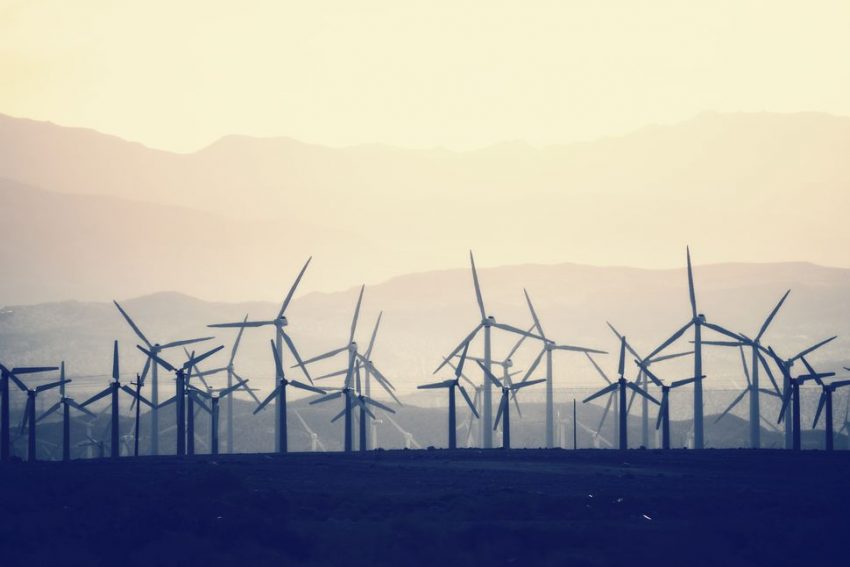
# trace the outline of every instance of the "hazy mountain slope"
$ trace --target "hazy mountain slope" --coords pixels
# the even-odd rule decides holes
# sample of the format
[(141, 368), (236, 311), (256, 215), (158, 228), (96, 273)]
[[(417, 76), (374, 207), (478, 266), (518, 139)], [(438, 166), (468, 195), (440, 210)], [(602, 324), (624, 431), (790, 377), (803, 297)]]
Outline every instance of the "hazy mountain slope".
[[(817, 114), (707, 114), (677, 125), (648, 127), (626, 136), (539, 150), (522, 144), (503, 144), (477, 151), (407, 150), (378, 146), (327, 148), (282, 138), (266, 139), (229, 136), (193, 154), (171, 154), (90, 131), (0, 116), (0, 176), (61, 193), (96, 194), (191, 208), (253, 223), (240, 227), (240, 253), (224, 250), (217, 257), (223, 265), (244, 254), (257, 258), (278, 239), (282, 264), (313, 253), (319, 260), (308, 288), (326, 290), (415, 271), (462, 265), (465, 248), (476, 248), (484, 264), (573, 261), (589, 264), (660, 266), (676, 265), (683, 243), (693, 244), (701, 262), (806, 260), (828, 265), (850, 266), (846, 245), (850, 232), (843, 213), (850, 207), (850, 162), (843, 158), (850, 146), (850, 119)], [(171, 289), (211, 298), (272, 297), (278, 283), (252, 284), (215, 294), (197, 278), (165, 287), (151, 257), (139, 257), (146, 270), (133, 275), (140, 285), (111, 287), (113, 295)], [(86, 268), (50, 284), (57, 292), (23, 297), (26, 302), (74, 296), (77, 289), (88, 289), (98, 279)], [(169, 232), (168, 219), (152, 218), (146, 230), (127, 236), (126, 248), (136, 252), (150, 233)], [(177, 238), (169, 247), (186, 258), (196, 251), (187, 240)], [(21, 272), (22, 286), (43, 280), (38, 272)], [(90, 219), (91, 230), (109, 231), (104, 216)], [(57, 248), (50, 240), (35, 250)], [(3, 208), (17, 207), (4, 196)]]
[[(547, 334), (558, 341), (616, 351), (617, 344), (604, 322), (611, 320), (640, 352), (647, 353), (690, 317), (684, 270), (642, 270), (627, 268), (599, 268), (570, 264), (551, 266), (529, 265), (480, 270), (486, 307), (500, 320), (524, 327), (531, 322), (521, 293), (524, 285), (533, 296)], [(850, 271), (805, 264), (725, 265), (696, 266), (697, 292), (701, 310), (713, 321), (752, 335), (787, 288), (793, 289), (790, 297), (765, 338), (782, 353), (791, 354), (834, 333), (842, 336), (811, 359), (813, 364), (834, 369), (846, 363), (850, 315)], [(415, 385), (425, 380), (447, 352), (479, 321), (469, 273), (466, 269), (406, 275), (366, 289), (357, 340), (366, 343), (379, 308), (385, 312), (373, 359), (405, 395), (414, 393)], [(43, 363), (67, 359), (70, 373), (105, 375), (109, 371), (112, 339), (120, 339), (127, 372), (133, 375), (143, 360), (133, 347), (138, 341), (111, 304), (66, 302), (6, 308), (0, 314), (0, 360), (8, 364)], [(152, 340), (163, 342), (189, 336), (218, 335), (217, 341), (229, 345), (236, 333), (205, 328), (208, 323), (238, 320), (248, 313), (255, 319), (269, 319), (280, 307), (271, 303), (209, 303), (178, 294), (158, 294), (122, 302)], [(348, 332), (357, 289), (331, 294), (310, 293), (295, 300), (288, 311), (291, 333), (305, 357), (342, 345)], [(268, 388), (272, 374), (268, 340), (273, 336), (269, 329), (248, 330), (237, 361), (237, 368), (262, 388)], [(705, 366), (711, 388), (737, 388), (744, 383), (738, 353), (733, 351), (707, 351)], [(593, 387), (601, 383), (581, 355), (559, 354), (555, 361), (559, 387)], [(691, 375), (688, 361), (656, 369), (658, 373), (672, 379)], [(537, 352), (537, 345), (527, 344), (516, 357), (516, 368), (526, 368)], [(493, 355), (502, 357), (514, 342), (496, 333)], [(341, 367), (341, 360), (314, 369), (314, 376)], [(605, 369), (614, 374), (614, 355), (603, 358)], [(224, 364), (226, 356), (220, 354), (208, 367)], [(678, 348), (689, 349), (685, 336)], [(74, 387), (84, 387), (88, 382), (81, 379)], [(542, 395), (528, 392), (529, 399)]]

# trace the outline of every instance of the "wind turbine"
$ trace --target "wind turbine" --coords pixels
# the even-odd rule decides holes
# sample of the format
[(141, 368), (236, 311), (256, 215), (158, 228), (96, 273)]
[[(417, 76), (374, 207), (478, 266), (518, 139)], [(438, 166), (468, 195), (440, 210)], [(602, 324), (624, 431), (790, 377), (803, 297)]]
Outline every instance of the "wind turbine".
[(627, 434), (628, 424), (628, 419), (627, 390), (630, 389), (638, 394), (647, 398), (655, 404), (660, 405), (660, 402), (653, 397), (643, 389), (634, 383), (627, 380), (624, 375), (625, 369), (625, 355), (627, 342), (625, 337), (622, 337), (619, 357), (618, 372), (619, 377), (618, 381), (607, 386), (583, 400), (584, 404), (596, 398), (617, 391), (619, 399), (619, 447), (622, 451), (628, 448)]
[(196, 357), (191, 357), (179, 367), (174, 366), (153, 352), (137, 345), (138, 349), (149, 357), (153, 362), (153, 368), (159, 365), (175, 374), (176, 393), (174, 397), (159, 405), (160, 408), (173, 402), (176, 403), (176, 427), (177, 433), (176, 450), (177, 456), (184, 456), (186, 452), (186, 421), (185, 408), (187, 375), (193, 366), (223, 349), (223, 345), (214, 348)]
[(314, 432), (303, 418), (298, 410), (295, 410), (295, 414), (305, 431), (305, 432), (310, 439), (311, 447), (311, 452), (323, 451), (322, 452), (328, 451), (320, 439), (317, 433)]
[[(736, 347), (748, 346), (751, 350), (751, 375), (747, 371), (747, 365), (744, 361), (744, 369), (747, 376), (747, 387), (726, 411), (724, 415), (743, 398), (744, 394), (749, 394), (749, 409), (750, 443), (751, 448), (760, 448), (761, 444), (760, 435), (761, 431), (760, 422), (760, 393), (774, 394), (768, 390), (762, 389), (759, 384), (759, 367), (763, 367), (776, 391), (776, 395), (781, 397), (778, 387), (769, 366), (762, 353), (768, 351), (761, 344), (761, 340), (766, 331), (790, 293), (788, 289), (768, 316), (753, 339), (739, 333), (740, 341), (703, 341), (703, 345), (731, 346)], [(743, 361), (743, 349), (741, 353)]]
[(254, 415), (263, 410), (264, 407), (270, 403), (273, 398), (276, 402), (276, 416), (277, 420), (275, 429), (280, 433), (276, 440), (276, 450), (280, 453), (286, 453), (288, 450), (288, 440), (286, 406), (286, 388), (290, 385), (297, 388), (322, 395), (325, 395), (325, 391), (314, 386), (303, 383), (296, 380), (290, 380), (285, 377), (283, 368), (281, 364), (281, 359), (280, 354), (274, 341), (270, 341), (271, 348), (275, 363), (276, 373), (276, 387), (269, 395), (254, 411)]
[(694, 286), (693, 275), (689, 246), (687, 252), (687, 269), (690, 303), (692, 310), (692, 317), (690, 321), (677, 331), (650, 354), (645, 359), (652, 362), (657, 355), (684, 334), (692, 326), (694, 330), (694, 371), (693, 375), (697, 378), (694, 383), (694, 449), (704, 449), (704, 416), (702, 379), (704, 375), (702, 369), (702, 327), (706, 327), (735, 340), (741, 340), (738, 335), (719, 326), (708, 322), (703, 314), (698, 313)]
[(430, 389), (447, 388), (449, 396), (448, 423), (448, 449), (456, 449), (456, 414), (455, 389), (459, 390), (462, 396), (468, 405), (472, 413), (476, 418), (480, 417), (472, 401), (460, 382), (463, 368), (469, 346), (467, 342), (463, 350), (460, 361), (455, 369), (455, 377), (441, 382), (422, 385), (418, 386), (418, 389)]
[[(354, 398), (359, 410), (359, 451), (364, 452), (368, 449), (367, 440), (367, 432), (368, 428), (367, 417), (374, 421), (378, 419), (373, 412), (369, 409), (370, 405), (392, 413), (396, 413), (393, 409), (364, 395), (361, 386), (360, 371), (361, 365), (358, 364), (355, 369), (356, 381), (356, 390)], [(342, 416), (342, 412), (332, 420), (332, 422)]]
[(66, 462), (70, 460), (70, 411), (73, 409), (91, 417), (96, 416), (84, 407), (77, 403), (71, 398), (66, 396), (65, 385), (67, 382), (65, 372), (65, 364), (63, 360), (60, 365), (60, 399), (52, 406), (37, 418), (36, 422), (41, 421), (56, 411), (61, 407), (63, 409), (62, 420), (63, 428), (62, 441), (62, 460)]
[(404, 449), (422, 449), (422, 446), (417, 442), (412, 433), (411, 433), (400, 426), (389, 414), (384, 414), (390, 422), (399, 432), (402, 436), (404, 441)]
[[(252, 388), (247, 387), (248, 380), (236, 373), (234, 367), (234, 361), (245, 327), (241, 327), (233, 344), (227, 366), (216, 368), (211, 370), (203, 371), (199, 368), (197, 364), (193, 366), (192, 377), (196, 377), (200, 379), (207, 391), (207, 394), (212, 394), (213, 390), (206, 381), (206, 377), (214, 375), (222, 372), (227, 372), (227, 377), (226, 388), (234, 387), (234, 378), (236, 381), (236, 390), (241, 389), (249, 394), (259, 406), (261, 402), (254, 392)], [(233, 453), (233, 396), (226, 396), (226, 403), (225, 407), (227, 419), (226, 442), (226, 453)], [(184, 347), (184, 352), (188, 358), (191, 355)], [(193, 403), (191, 397), (189, 403)], [(190, 435), (189, 440), (193, 439)], [(248, 316), (246, 314), (245, 322)]]
[(127, 386), (120, 383), (118, 341), (115, 339), (113, 351), (112, 381), (105, 389), (97, 393), (82, 403), (80, 407), (85, 408), (91, 404), (107, 396), (111, 397), (110, 408), (111, 406), (111, 422), (110, 454), (111, 458), (118, 458), (120, 455), (120, 446), (119, 391), (123, 391), (135, 400), (143, 403), (152, 408), (152, 403), (142, 396)]
[(9, 381), (12, 380), (21, 389), (26, 391), (26, 387), (17, 375), (21, 375), (55, 371), (59, 367), (16, 367), (10, 370), (5, 366), (0, 363), (0, 461), (5, 461), (9, 459), (10, 455), (11, 438), (10, 419), (10, 394)]
[(839, 388), (850, 385), (850, 380), (840, 380), (828, 384), (820, 382), (822, 390), (812, 428), (816, 427), (822, 412), (825, 407), (825, 449), (828, 451), (834, 451), (833, 401), (833, 393)]
[[(640, 356), (630, 344), (626, 342), (626, 350), (633, 356), (638, 367), (638, 375), (636, 381), (637, 385), (648, 391), (650, 373), (649, 368), (652, 364), (693, 354), (693, 351), (682, 352), (673, 354), (657, 356), (654, 360), (649, 360)], [(641, 445), (645, 447), (649, 447), (649, 410), (648, 406), (649, 400), (642, 396), (641, 401)], [(623, 337), (615, 327), (610, 322), (606, 322), (607, 325), (618, 340), (622, 342)], [(629, 412), (636, 395), (636, 391), (632, 391), (628, 406)], [(657, 386), (662, 387), (660, 380), (651, 379)]]
[[(751, 448), (760, 448), (760, 406), (757, 400), (754, 405), (752, 398), (754, 392), (762, 393), (780, 398), (782, 398), (774, 379), (765, 360), (764, 366), (776, 390), (774, 391), (762, 388), (753, 389), (753, 384), (744, 353), (744, 348), (745, 343), (739, 343), (738, 345), (743, 369), (747, 385), (722, 413), (716, 418), (715, 423), (719, 422), (725, 416), (748, 394), (750, 394), (750, 428)], [(755, 424), (758, 433), (753, 435), (753, 425), (752, 420), (754, 416), (757, 420)], [(735, 343), (707, 342), (703, 344), (732, 345)], [(753, 362), (756, 366), (761, 363), (756, 355)], [(754, 369), (753, 376), (757, 374), (757, 369)], [(754, 410), (759, 413), (753, 415)], [(752, 444), (757, 442), (757, 446)]]
[[(242, 322), (213, 324), (207, 326), (213, 328), (251, 328), (267, 326), (273, 326), (275, 330), (274, 342), (280, 366), (284, 368), (283, 351), (283, 342), (285, 342), (288, 348), (302, 370), (309, 383), (314, 383), (303, 363), (294, 343), (285, 330), (289, 324), (285, 313), (304, 274), (312, 259), (310, 256), (299, 273), (285, 298), (275, 319), (262, 321), (247, 321), (247, 317)], [(275, 452), (285, 452), (282, 432), (279, 427), (275, 427)], [(278, 399), (275, 405), (275, 424), (282, 423), (279, 413), (284, 405)], [(232, 423), (232, 406), (228, 410), (228, 423)], [(232, 428), (228, 424), (228, 439), (232, 439)], [(228, 386), (232, 385), (232, 377), (229, 377)], [(232, 445), (229, 441), (230, 449), (232, 449)], [(235, 347), (232, 355), (235, 356)]]
[[(799, 450), (801, 446), (800, 432), (799, 391), (800, 382), (791, 375), (791, 370), (795, 362), (832, 341), (838, 337), (834, 336), (809, 347), (789, 358), (783, 359), (774, 351), (772, 347), (768, 347), (767, 352), (776, 363), (782, 373), (783, 379), (782, 397), (783, 401), (777, 424), (785, 420), (785, 448)], [(785, 415), (788, 408), (788, 402), (793, 399), (791, 425)]]
[(37, 395), (42, 392), (61, 386), (70, 382), (70, 380), (62, 380), (46, 384), (40, 385), (34, 388), (28, 388), (13, 372), (6, 375), (14, 382), (16, 386), (27, 394), (27, 401), (24, 414), (24, 418), (21, 423), (19, 435), (23, 433), (25, 426), (28, 430), (28, 461), (32, 462), (36, 460), (36, 406)]
[(545, 379), (526, 380), (516, 383), (511, 383), (508, 378), (503, 381), (498, 380), (481, 362), (477, 362), (487, 378), (497, 387), (501, 389), (501, 396), (494, 426), (494, 430), (498, 428), (500, 420), (502, 421), (502, 449), (510, 449), (510, 395), (522, 388), (530, 386), (539, 383), (545, 382)]
[[(219, 455), (219, 426), (220, 400), (230, 396), (239, 389), (246, 386), (247, 380), (240, 380), (238, 382), (227, 387), (219, 389), (208, 389), (205, 391), (192, 386), (189, 389), (189, 398), (199, 405), (199, 407), (208, 413), (210, 417), (210, 451), (212, 455)], [(211, 405), (208, 407), (201, 398), (206, 398)]]
[[(482, 320), (458, 345), (443, 361), (435, 370), (434, 375), (447, 363), (445, 359), (451, 359), (483, 329), (484, 333), (484, 365), (489, 373), (492, 363), (491, 340), (492, 327), (520, 335), (525, 335), (543, 341), (543, 337), (526, 332), (518, 328), (501, 323), (497, 323), (495, 318), (491, 315), (487, 316), (472, 252), (470, 250), (470, 261), (476, 298)], [(492, 399), (491, 382), (484, 375), (483, 382), (483, 415), (482, 432), (484, 448), (492, 448)]]
[(551, 449), (554, 445), (554, 416), (553, 371), (553, 351), (558, 350), (602, 354), (608, 354), (605, 351), (583, 347), (557, 344), (546, 336), (527, 290), (523, 289), (525, 298), (537, 331), (543, 341), (543, 348), (529, 368), (523, 380), (528, 379), (537, 367), (545, 354), (546, 360), (546, 447)]
[[(158, 356), (163, 350), (210, 340), (215, 337), (205, 337), (173, 341), (165, 344), (151, 343), (133, 320), (117, 301), (113, 300), (113, 302), (130, 327), (146, 346), (148, 352), (154, 356)], [(159, 422), (158, 418), (159, 398), (158, 367), (154, 363), (151, 368), (151, 394), (150, 398), (151, 408), (150, 412), (151, 426), (151, 434), (150, 451), (151, 455), (157, 455), (159, 450)], [(144, 383), (146, 371), (144, 369), (139, 383)], [(149, 367), (149, 361), (146, 361), (145, 369)]]

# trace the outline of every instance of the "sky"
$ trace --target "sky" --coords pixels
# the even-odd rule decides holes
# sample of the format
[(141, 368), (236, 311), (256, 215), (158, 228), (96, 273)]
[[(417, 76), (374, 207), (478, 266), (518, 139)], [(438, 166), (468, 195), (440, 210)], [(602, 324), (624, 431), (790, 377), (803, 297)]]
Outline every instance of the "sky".
[(184, 0), (180, 2), (30, 1), (0, 1), (0, 113), (92, 128), (163, 149), (190, 153), (225, 135), (284, 136), (331, 146), (374, 143), (413, 147), (475, 148), (513, 139), (544, 146), (621, 134), (649, 124), (679, 122), (706, 110), (850, 113), (850, 3), (843, 1), (597, 1), (485, 1), (225, 2)]

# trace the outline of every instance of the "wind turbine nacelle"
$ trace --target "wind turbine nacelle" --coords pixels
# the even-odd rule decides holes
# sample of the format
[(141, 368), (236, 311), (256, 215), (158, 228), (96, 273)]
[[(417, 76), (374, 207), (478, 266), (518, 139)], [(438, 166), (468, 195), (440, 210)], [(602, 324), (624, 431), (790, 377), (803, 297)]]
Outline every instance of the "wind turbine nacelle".
[(353, 341), (349, 344), (348, 349), (351, 352), (357, 352), (358, 345), (357, 345), (356, 341)]
[(504, 361), (504, 366), (507, 368), (511, 368), (513, 365), (513, 363), (511, 359), (506, 359), (505, 363)]
[(288, 324), (288, 320), (286, 316), (282, 314), (277, 320), (277, 325), (281, 327), (287, 326)]

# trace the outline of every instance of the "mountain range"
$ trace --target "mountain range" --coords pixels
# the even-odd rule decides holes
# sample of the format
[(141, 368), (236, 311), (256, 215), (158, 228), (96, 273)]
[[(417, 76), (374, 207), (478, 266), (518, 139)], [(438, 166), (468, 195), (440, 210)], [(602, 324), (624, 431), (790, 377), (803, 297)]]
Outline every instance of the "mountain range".
[(475, 151), (417, 150), (374, 145), (340, 148), (321, 147), (283, 138), (226, 137), (194, 153), (180, 154), (157, 150), (94, 131), (0, 115), (0, 206), (6, 213), (0, 226), (0, 302), (18, 304), (74, 299), (96, 301), (173, 290), (215, 301), (278, 297), (306, 256), (316, 256), (304, 290), (336, 291), (362, 282), (377, 283), (401, 274), (464, 266), (466, 248), (475, 248), (483, 265), (556, 264), (567, 261), (591, 265), (678, 266), (685, 242), (693, 245), (698, 263), (806, 260), (825, 265), (850, 266), (845, 243), (850, 235), (844, 218), (850, 199), (850, 164), (844, 157), (850, 144), (850, 119), (820, 114), (704, 114), (682, 124), (647, 127), (625, 136), (577, 144), (537, 148), (520, 143), (501, 144)]

